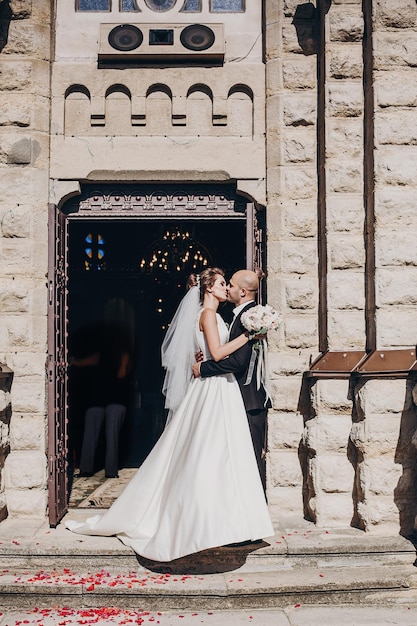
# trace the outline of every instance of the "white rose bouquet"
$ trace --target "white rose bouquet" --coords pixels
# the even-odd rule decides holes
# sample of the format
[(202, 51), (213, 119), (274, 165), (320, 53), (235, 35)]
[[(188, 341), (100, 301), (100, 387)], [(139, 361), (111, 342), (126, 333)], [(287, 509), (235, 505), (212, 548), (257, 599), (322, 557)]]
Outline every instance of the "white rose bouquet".
[(257, 379), (257, 390), (262, 383), (266, 393), (265, 405), (270, 397), (268, 357), (266, 334), (271, 330), (277, 330), (282, 322), (281, 318), (278, 312), (269, 305), (257, 305), (244, 312), (241, 317), (241, 322), (245, 329), (249, 331), (249, 339), (253, 339), (256, 336), (263, 335), (266, 337), (258, 338), (252, 347), (252, 353), (245, 385), (249, 385), (252, 381), (256, 360), (258, 358), (256, 375)]

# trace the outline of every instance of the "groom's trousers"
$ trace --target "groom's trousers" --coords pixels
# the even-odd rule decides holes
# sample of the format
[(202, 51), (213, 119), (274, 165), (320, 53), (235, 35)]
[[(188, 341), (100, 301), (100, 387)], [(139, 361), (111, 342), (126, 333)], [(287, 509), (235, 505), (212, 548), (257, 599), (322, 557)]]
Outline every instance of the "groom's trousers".
[(93, 473), (95, 456), (101, 430), (104, 422), (105, 426), (105, 438), (106, 442), (105, 459), (105, 474), (109, 477), (116, 477), (118, 472), (119, 438), (120, 432), (126, 413), (126, 406), (119, 404), (110, 404), (105, 407), (94, 406), (86, 410), (83, 441), (80, 460), (80, 472), (84, 474), (89, 474)]

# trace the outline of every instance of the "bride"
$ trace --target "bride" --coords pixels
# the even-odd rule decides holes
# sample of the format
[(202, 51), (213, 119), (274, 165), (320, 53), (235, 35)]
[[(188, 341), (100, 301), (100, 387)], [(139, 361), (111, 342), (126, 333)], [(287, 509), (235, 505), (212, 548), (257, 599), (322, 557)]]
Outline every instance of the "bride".
[(256, 462), (244, 405), (238, 384), (232, 374), (206, 378), (192, 378), (192, 365), (196, 351), (201, 350), (204, 358), (219, 360), (226, 357), (249, 341), (248, 336), (244, 334), (229, 342), (227, 326), (217, 311), (220, 302), (226, 301), (226, 283), (223, 271), (218, 268), (208, 268), (199, 275), (197, 284), (189, 289), (179, 306), (162, 345), (162, 364), (167, 369), (163, 389), (169, 414), (165, 430), (150, 453), (120, 496), (104, 514), (91, 517), (84, 522), (66, 521), (67, 528), (81, 534), (110, 536), (114, 535), (140, 555), (151, 560), (166, 562), (213, 547), (263, 538), (274, 534)]

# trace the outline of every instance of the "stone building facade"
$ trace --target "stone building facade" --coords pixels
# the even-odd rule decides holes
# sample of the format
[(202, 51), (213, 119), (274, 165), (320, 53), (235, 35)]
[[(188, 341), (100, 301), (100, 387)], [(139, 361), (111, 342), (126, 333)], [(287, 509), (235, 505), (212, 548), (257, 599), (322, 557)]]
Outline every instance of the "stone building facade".
[[(67, 366), (68, 257), (77, 225), (105, 220), (136, 225), (184, 218), (192, 208), (200, 222), (236, 222), (247, 240), (241, 261), (250, 265), (265, 258), (267, 301), (281, 311), (283, 323), (269, 338), (273, 403), (268, 422), (268, 501), (274, 519), (310, 519), (320, 527), (352, 525), (366, 531), (412, 534), (417, 508), (415, 349), (416, 342), (417, 254), (413, 234), (415, 215), (417, 6), (414, 0), (327, 0), (165, 1), (142, 0), (102, 2), (52, 0), (0, 0), (0, 358), (7, 383), (0, 379), (0, 504), (3, 517), (45, 517), (56, 523), (66, 504), (65, 485), (58, 477), (65, 473)], [(159, 40), (147, 58), (121, 50), (109, 55), (107, 35), (123, 23), (152, 29)], [(215, 35), (215, 45), (176, 59), (167, 34), (172, 25), (206, 24)], [(230, 188), (241, 213), (231, 213)], [(190, 205), (186, 206), (178, 189), (186, 192)], [(154, 58), (159, 42), (161, 58)]]

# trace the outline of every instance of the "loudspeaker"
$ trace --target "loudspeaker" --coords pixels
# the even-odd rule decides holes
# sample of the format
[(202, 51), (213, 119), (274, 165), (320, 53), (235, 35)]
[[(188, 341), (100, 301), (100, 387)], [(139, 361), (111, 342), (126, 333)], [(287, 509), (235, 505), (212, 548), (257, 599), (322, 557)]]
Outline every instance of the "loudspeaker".
[(136, 61), (146, 63), (153, 62), (170, 63), (177, 62), (192, 63), (209, 62), (218, 63), (223, 61), (225, 50), (223, 24), (174, 24), (170, 25), (150, 24), (101, 24), (100, 29), (98, 58), (102, 61)]

